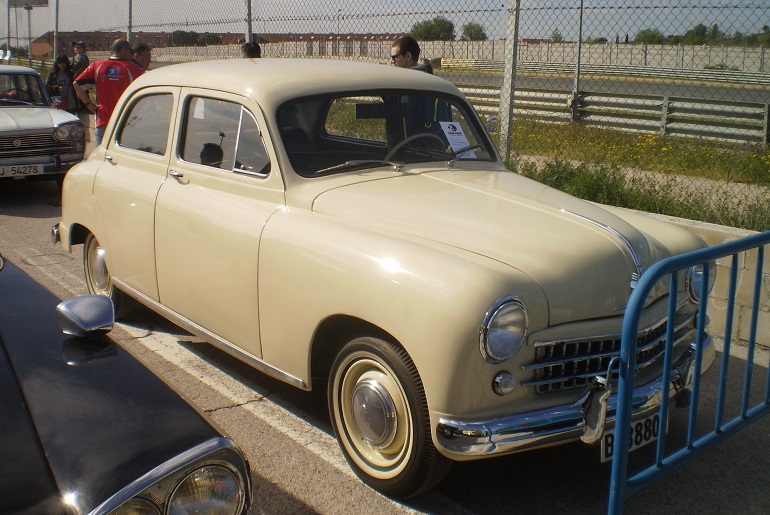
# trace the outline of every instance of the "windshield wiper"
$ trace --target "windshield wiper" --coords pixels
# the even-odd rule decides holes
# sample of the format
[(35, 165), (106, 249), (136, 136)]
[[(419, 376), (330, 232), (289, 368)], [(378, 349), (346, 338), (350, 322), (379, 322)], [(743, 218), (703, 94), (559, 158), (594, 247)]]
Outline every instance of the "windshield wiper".
[(476, 144), (472, 145), (469, 145), (460, 149), (456, 151), (450, 151), (452, 158), (448, 161), (448, 165), (451, 166), (456, 162), (458, 158), (466, 152), (472, 150), (479, 148), (483, 145), (480, 144)]
[(32, 102), (27, 101), (19, 99), (4, 97), (0, 97), (0, 101), (5, 102), (16, 104), (29, 105), (34, 105), (34, 103)]
[(364, 168), (372, 168), (385, 165), (392, 166), (397, 171), (403, 167), (405, 163), (401, 162), (380, 160), (351, 160), (314, 172), (315, 175), (323, 173), (347, 169)]

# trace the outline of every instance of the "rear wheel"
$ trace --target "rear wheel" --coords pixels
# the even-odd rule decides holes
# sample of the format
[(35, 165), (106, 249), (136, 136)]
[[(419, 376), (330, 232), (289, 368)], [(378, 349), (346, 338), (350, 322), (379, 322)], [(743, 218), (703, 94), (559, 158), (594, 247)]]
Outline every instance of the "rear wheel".
[(440, 454), (433, 445), (430, 432), (430, 422), (426, 398), (416, 367), (404, 350), (388, 341), (369, 337), (360, 337), (352, 340), (344, 346), (333, 365), (328, 384), (329, 409), (333, 428), (346, 459), (362, 481), (382, 493), (398, 498), (405, 498), (421, 494), (439, 483), (450, 469), (452, 462)]
[(89, 233), (84, 244), (83, 255), (84, 268), (86, 283), (89, 293), (103, 295), (112, 299), (116, 318), (121, 318), (130, 312), (131, 304), (131, 299), (115, 287), (111, 279), (110, 273), (107, 268), (105, 257), (106, 251), (100, 246), (98, 241), (94, 235)]

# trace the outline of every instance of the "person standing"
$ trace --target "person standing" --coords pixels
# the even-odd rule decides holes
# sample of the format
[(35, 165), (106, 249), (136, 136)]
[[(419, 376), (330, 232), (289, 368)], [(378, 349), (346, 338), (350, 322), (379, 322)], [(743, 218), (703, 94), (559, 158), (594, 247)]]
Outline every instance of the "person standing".
[(149, 68), (152, 61), (152, 46), (144, 42), (140, 42), (134, 46), (133, 50), (133, 54), (132, 61), (139, 66), (142, 70), (146, 72)]
[(86, 53), (86, 44), (82, 41), (77, 41), (72, 43), (73, 48), (75, 55), (73, 61), (73, 71), (75, 78), (84, 71), (89, 64), (89, 59)]
[(394, 41), (391, 46), (391, 53), (390, 58), (393, 65), (397, 67), (414, 69), (432, 74), (433, 72), (432, 66), (428, 63), (419, 65), (420, 47), (417, 41), (411, 36), (406, 35), (399, 38)]
[[(143, 69), (132, 61), (133, 51), (129, 42), (124, 39), (118, 39), (112, 44), (111, 57), (91, 63), (83, 72), (76, 77), (73, 86), (76, 94), (90, 112), (96, 113), (95, 133), (96, 145), (101, 144), (105, 129), (119, 98), (132, 81), (144, 73)], [(97, 103), (92, 102), (87, 93), (83, 88), (84, 84), (93, 84), (96, 92)]]
[(72, 87), (73, 77), (73, 70), (69, 58), (63, 54), (56, 58), (53, 68), (49, 74), (46, 83), (46, 89), (52, 97), (61, 97), (57, 108), (73, 113), (77, 111), (78, 107), (78, 103)]
[[(89, 64), (89, 58), (86, 52), (86, 45), (84, 41), (77, 41), (72, 43), (73, 50), (75, 54), (73, 60), (73, 78), (77, 76), (84, 71)], [(77, 104), (77, 111), (80, 112), (86, 109), (85, 106), (80, 99), (76, 97), (75, 101)], [(75, 93), (73, 89), (73, 96)]]

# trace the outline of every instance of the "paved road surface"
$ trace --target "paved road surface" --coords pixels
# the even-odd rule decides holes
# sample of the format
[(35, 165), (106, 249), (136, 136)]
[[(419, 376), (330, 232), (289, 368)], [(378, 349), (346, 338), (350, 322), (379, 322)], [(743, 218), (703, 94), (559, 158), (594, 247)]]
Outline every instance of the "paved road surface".
[[(456, 464), (447, 479), (434, 491), (400, 505), (366, 488), (351, 474), (331, 435), (324, 392), (303, 392), (273, 380), (249, 368), (148, 311), (141, 309), (112, 333), (118, 340), (214, 419), (239, 443), (250, 459), (253, 475), (254, 513), (322, 513), (339, 514), (420, 512), (425, 513), (462, 513), (565, 514), (606, 512), (610, 466), (599, 464), (598, 449), (572, 445), (478, 462)], [(770, 513), (770, 490), (767, 485), (770, 464), (770, 417), (766, 417), (732, 439), (631, 497), (626, 503), (626, 513)], [(79, 246), (71, 255), (49, 242), (49, 228), (60, 218), (59, 195), (54, 183), (2, 181), (0, 185), (0, 252), (63, 299), (85, 292)], [(678, 409), (671, 418), (670, 439), (683, 432), (686, 412)], [(737, 372), (745, 364), (736, 358), (730, 369)], [(756, 367), (754, 376), (763, 378), (767, 369)], [(643, 448), (634, 457), (650, 454)]]

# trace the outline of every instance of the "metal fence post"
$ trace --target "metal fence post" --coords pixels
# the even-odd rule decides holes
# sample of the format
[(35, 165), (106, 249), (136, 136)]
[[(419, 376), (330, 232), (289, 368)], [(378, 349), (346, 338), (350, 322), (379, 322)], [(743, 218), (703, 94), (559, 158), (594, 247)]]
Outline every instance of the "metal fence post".
[(580, 85), (580, 74), (582, 47), (583, 18), (584, 6), (584, 1), (580, 0), (578, 32), (578, 39), (576, 44), (575, 67), (572, 95), (572, 103), (571, 107), (572, 111), (572, 121), (577, 122), (579, 118), (579, 113), (580, 103), (579, 99)]
[(518, 32), (520, 8), (520, 0), (516, 0), (513, 8), (508, 10), (507, 37), (505, 44), (505, 58), (503, 84), (500, 97), (499, 118), (499, 149), (505, 162), (509, 157), (510, 149), (510, 142), (512, 135), (516, 68), (518, 57)]

